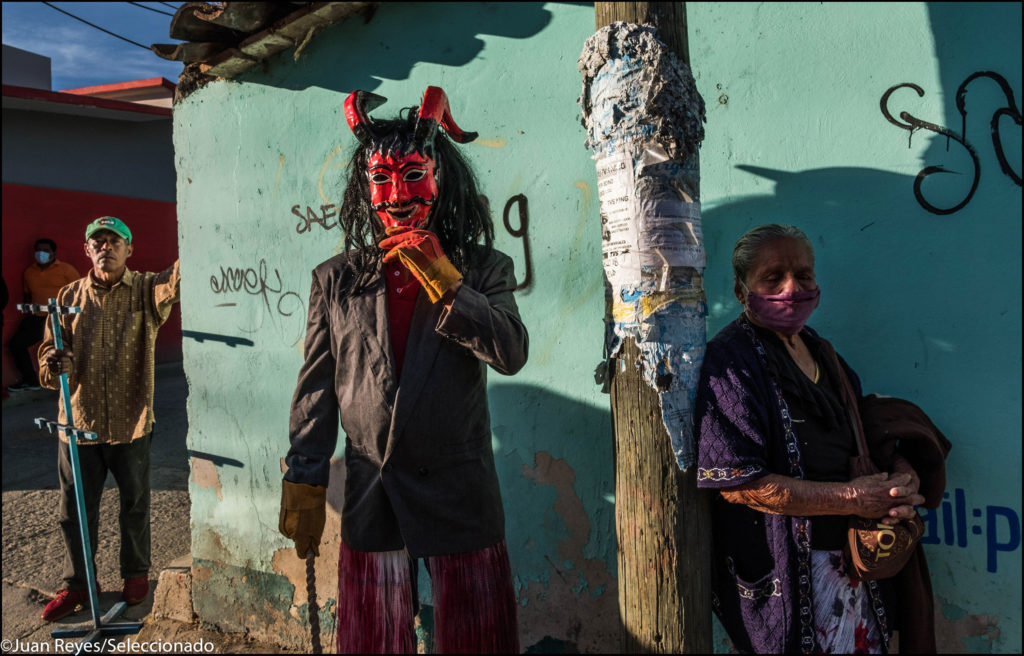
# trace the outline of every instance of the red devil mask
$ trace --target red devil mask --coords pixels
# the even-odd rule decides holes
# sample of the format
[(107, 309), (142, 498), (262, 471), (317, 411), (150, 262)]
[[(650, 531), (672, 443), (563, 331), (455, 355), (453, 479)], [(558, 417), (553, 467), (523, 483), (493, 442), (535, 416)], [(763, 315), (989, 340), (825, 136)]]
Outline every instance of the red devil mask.
[(383, 132), (368, 118), (367, 112), (384, 103), (386, 98), (364, 91), (355, 91), (345, 101), (346, 119), (355, 136), (368, 151), (367, 172), (369, 179), (372, 208), (386, 227), (402, 226), (423, 227), (427, 224), (432, 207), (437, 198), (441, 164), (436, 160), (434, 141), (439, 124), (450, 138), (460, 143), (468, 143), (477, 137), (476, 132), (463, 132), (452, 119), (446, 94), (438, 87), (427, 87), (414, 125), (411, 130), (396, 130)]
[(436, 161), (415, 151), (405, 156), (398, 156), (377, 151), (369, 156), (367, 169), (369, 178), (372, 207), (386, 227), (403, 226), (422, 227), (426, 225), (431, 208), (437, 197)]

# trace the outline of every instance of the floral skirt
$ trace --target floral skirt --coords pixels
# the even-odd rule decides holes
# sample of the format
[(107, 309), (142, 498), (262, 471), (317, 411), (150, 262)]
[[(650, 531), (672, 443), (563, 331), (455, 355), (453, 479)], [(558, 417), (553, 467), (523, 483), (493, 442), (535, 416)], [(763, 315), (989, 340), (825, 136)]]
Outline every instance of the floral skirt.
[(856, 580), (850, 578), (846, 572), (841, 551), (830, 551), (814, 550), (811, 554), (812, 586), (814, 622), (817, 641), (822, 653), (833, 654), (882, 654), (881, 633), (872, 609), (871, 600), (866, 587)]

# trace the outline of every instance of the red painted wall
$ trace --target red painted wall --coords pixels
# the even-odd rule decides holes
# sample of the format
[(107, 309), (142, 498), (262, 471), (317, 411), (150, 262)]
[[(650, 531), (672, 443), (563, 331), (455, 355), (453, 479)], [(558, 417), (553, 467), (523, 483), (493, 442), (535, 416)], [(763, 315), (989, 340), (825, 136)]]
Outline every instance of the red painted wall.
[[(8, 343), (21, 318), (14, 305), (23, 301), (22, 272), (33, 262), (34, 242), (39, 238), (46, 237), (58, 242), (57, 258), (75, 266), (84, 277), (92, 265), (83, 251), (85, 227), (96, 217), (111, 215), (122, 219), (132, 229), (134, 252), (127, 265), (135, 271), (160, 271), (170, 266), (177, 257), (178, 249), (176, 207), (174, 203), (4, 183), (2, 187), (2, 274), (10, 294), (10, 302), (3, 312), (3, 383), (4, 387), (17, 381), (18, 375), (11, 360)], [(156, 344), (156, 361), (161, 362), (181, 361), (182, 356), (181, 313), (176, 307), (167, 322), (160, 330)]]

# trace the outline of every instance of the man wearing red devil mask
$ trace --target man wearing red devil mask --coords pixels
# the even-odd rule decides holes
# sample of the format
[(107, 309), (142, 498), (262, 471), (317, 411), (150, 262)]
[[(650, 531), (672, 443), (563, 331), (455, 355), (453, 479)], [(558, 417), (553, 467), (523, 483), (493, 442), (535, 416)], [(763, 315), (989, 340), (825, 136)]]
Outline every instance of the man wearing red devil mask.
[(367, 113), (385, 99), (357, 90), (346, 100), (346, 120), (360, 143), (353, 155), (339, 220), (345, 233), (345, 251), (314, 269), (304, 356), (290, 413), (290, 445), (283, 484), (280, 531), (295, 542), (298, 556), (319, 552), (325, 520), (326, 489), (339, 421), (346, 434), (337, 624), (339, 653), (415, 652), (413, 620), (418, 605), (416, 581), (419, 562), (425, 563), (433, 591), (435, 651), (443, 653), (518, 653), (519, 647), (515, 598), (504, 536), (504, 515), (491, 447), (485, 364), (505, 376), (519, 371), (527, 360), (528, 338), (514, 299), (515, 280), (511, 258), (493, 249), (493, 225), (471, 170), (452, 142), (467, 143), (477, 136), (457, 128), (442, 89), (429, 86), (420, 107), (391, 122), (370, 119)]

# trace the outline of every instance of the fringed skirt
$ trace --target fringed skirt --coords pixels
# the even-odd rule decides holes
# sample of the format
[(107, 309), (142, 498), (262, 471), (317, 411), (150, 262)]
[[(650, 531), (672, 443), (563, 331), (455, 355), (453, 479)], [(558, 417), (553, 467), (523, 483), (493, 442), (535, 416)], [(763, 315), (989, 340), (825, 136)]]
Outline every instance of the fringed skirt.
[(850, 578), (844, 569), (842, 551), (825, 551), (813, 550), (811, 554), (813, 612), (817, 642), (824, 654), (873, 654), (882, 653), (880, 630), (872, 609), (871, 601), (865, 585)]
[[(474, 552), (424, 558), (433, 589), (434, 615), (434, 652), (439, 653), (519, 653), (517, 612), (506, 545), (502, 542), (494, 546)], [(413, 623), (416, 604), (413, 560), (405, 550), (370, 553), (354, 551), (342, 542), (340, 550), (337, 637), (338, 653), (416, 653)]]

